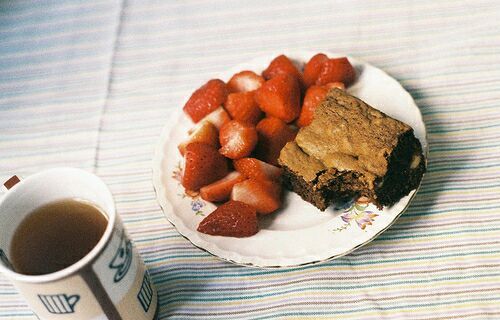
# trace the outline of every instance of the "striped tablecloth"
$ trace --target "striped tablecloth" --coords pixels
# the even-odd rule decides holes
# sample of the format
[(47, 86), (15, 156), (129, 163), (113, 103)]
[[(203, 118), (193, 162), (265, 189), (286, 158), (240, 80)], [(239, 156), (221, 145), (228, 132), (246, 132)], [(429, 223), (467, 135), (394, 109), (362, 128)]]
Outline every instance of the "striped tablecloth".
[[(27, 175), (49, 167), (62, 166), (82, 167), (101, 176), (110, 186), (126, 226), (149, 267), (160, 294), (160, 319), (457, 319), (500, 319), (500, 54), (500, 5), (498, 1), (273, 1), (257, 0), (245, 2), (221, 1), (0, 1), (0, 178), (4, 180), (12, 174)], [(269, 271), (245, 268), (222, 262), (191, 245), (167, 222), (156, 201), (151, 179), (151, 157), (162, 126), (191, 90), (224, 69), (268, 51), (283, 52), (293, 49), (345, 52), (381, 68), (400, 81), (416, 100), (426, 122), (430, 147), (429, 170), (412, 205), (393, 227), (372, 243), (343, 258), (312, 267)], [(0, 277), (0, 319), (36, 319), (26, 304), (5, 278)]]

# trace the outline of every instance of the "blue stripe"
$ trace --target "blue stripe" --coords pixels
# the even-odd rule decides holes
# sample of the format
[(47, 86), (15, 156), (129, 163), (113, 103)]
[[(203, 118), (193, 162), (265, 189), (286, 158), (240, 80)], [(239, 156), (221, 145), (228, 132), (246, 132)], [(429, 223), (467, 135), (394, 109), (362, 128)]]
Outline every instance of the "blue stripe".
[[(349, 258), (341, 258), (325, 263), (325, 266), (329, 264), (340, 266), (352, 266), (354, 262), (357, 265), (368, 265), (387, 264), (399, 262), (430, 260), (434, 260), (452, 257), (463, 257), (483, 255), (496, 254), (500, 253), (500, 250), (488, 250), (486, 251), (458, 252), (450, 254), (430, 255), (414, 257), (408, 257), (396, 259), (362, 260), (364, 259), (369, 259), (365, 256), (356, 258), (355, 261), (351, 261), (352, 257), (347, 260)], [(288, 269), (276, 271), (271, 270), (251, 272), (248, 273), (242, 270), (235, 274), (224, 273), (224, 277), (237, 277), (247, 275), (258, 275), (278, 273), (285, 273), (292, 272), (296, 270), (304, 270), (301, 268)], [(195, 254), (194, 253), (186, 255), (170, 255), (161, 259), (152, 259), (148, 262), (157, 262), (163, 260), (174, 260), (179, 258), (200, 257), (204, 257), (210, 255), (207, 253), (203, 254), (199, 253)], [(204, 274), (199, 275), (192, 275), (189, 277), (198, 278), (198, 277), (205, 278), (216, 278), (222, 276), (217, 274), (212, 276)], [(183, 277), (168, 277), (168, 280), (173, 280), (180, 279)], [(385, 240), (378, 237), (374, 242)], [(309, 267), (311, 268), (318, 267), (321, 265)], [(392, 239), (384, 239), (387, 240), (394, 240)]]
[[(192, 296), (192, 293), (182, 293), (182, 289), (177, 292), (166, 292), (169, 293), (174, 293), (176, 298), (188, 297), (193, 300), (206, 302), (211, 301), (232, 301), (241, 299), (244, 300), (248, 300), (272, 297), (293, 293), (313, 290), (316, 291), (323, 291), (321, 290), (330, 291), (347, 290), (354, 289), (352, 290), (379, 287), (387, 287), (397, 285), (425, 284), (432, 283), (440, 284), (439, 282), (458, 280), (472, 280), (477, 278), (498, 277), (500, 273), (494, 273), (490, 274), (485, 274), (470, 276), (464, 276), (460, 277), (452, 276), (431, 278), (420, 280), (393, 281), (359, 285), (353, 286), (335, 286), (317, 285), (312, 288), (296, 289), (289, 289), (271, 292), (264, 294), (253, 294), (238, 296), (238, 292), (224, 292), (225, 296), (223, 298), (213, 297), (210, 292), (206, 292), (209, 297), (201, 296)], [(167, 281), (173, 281), (177, 279), (161, 279)], [(197, 288), (200, 286), (195, 283), (192, 287)], [(182, 288), (187, 289), (186, 285), (183, 283)], [(169, 299), (169, 301), (178, 301), (174, 299)], [(231, 294), (236, 296), (227, 296)]]
[[(327, 311), (323, 312), (317, 310), (308, 312), (301, 311), (291, 312), (287, 312), (273, 313), (267, 316), (254, 318), (252, 318), (256, 320), (265, 319), (272, 319), (276, 316), (284, 317), (291, 316), (316, 316), (320, 315), (325, 316), (332, 314), (347, 314), (357, 312), (373, 311), (373, 307), (367, 307), (363, 308), (355, 308), (348, 310), (343, 310), (331, 309)], [(392, 307), (384, 307), (382, 303), (377, 305), (377, 310), (393, 310), (410, 308), (429, 307), (451, 305), (457, 305), (461, 303), (475, 302), (494, 301), (500, 301), (500, 296), (495, 298), (464, 299), (457, 299), (456, 301), (440, 302), (430, 303), (414, 304), (400, 305)]]

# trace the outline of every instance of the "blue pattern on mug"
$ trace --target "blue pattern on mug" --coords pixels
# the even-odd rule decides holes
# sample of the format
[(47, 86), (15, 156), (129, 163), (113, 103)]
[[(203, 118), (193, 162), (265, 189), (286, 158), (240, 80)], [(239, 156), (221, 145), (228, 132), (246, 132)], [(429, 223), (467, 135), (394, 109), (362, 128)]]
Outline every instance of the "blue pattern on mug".
[(67, 314), (74, 313), (76, 304), (80, 300), (80, 296), (76, 294), (74, 295), (61, 294), (53, 295), (39, 295), (38, 296), (41, 301), (46, 308), (49, 313), (56, 314)]
[(12, 270), (14, 270), (13, 266), (10, 262), (4, 251), (1, 248), (0, 251), (0, 260), (4, 265)]
[(131, 265), (133, 255), (132, 254), (132, 246), (131, 241), (126, 238), (125, 231), (122, 231), (122, 233), (119, 247), (109, 265), (109, 268), (117, 270), (114, 276), (114, 283), (118, 282), (124, 278), (128, 271)]
[(144, 274), (144, 275), (140, 290), (137, 296), (138, 300), (146, 313), (148, 311), (152, 301), (153, 295), (153, 291), (150, 280), (147, 270)]

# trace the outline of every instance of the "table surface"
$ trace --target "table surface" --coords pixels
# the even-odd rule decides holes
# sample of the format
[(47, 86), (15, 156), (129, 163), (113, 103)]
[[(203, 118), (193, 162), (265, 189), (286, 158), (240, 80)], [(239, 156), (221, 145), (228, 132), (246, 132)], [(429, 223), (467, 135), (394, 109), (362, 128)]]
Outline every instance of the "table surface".
[[(13, 174), (24, 176), (55, 166), (75, 166), (97, 173), (111, 188), (120, 214), (148, 266), (161, 299), (160, 319), (273, 319), (334, 319), (500, 319), (500, 216), (497, 209), (500, 198), (500, 3), (496, 1), (263, 1), (240, 2), (224, 1), (19, 1), (0, 1), (0, 179), (5, 180)], [(296, 49), (343, 52), (362, 59), (390, 73), (411, 93), (422, 112), (427, 128), (430, 148), (428, 172), (412, 205), (397, 223), (372, 243), (340, 259), (316, 266), (270, 271), (253, 269), (227, 264), (194, 247), (167, 222), (156, 201), (151, 179), (151, 159), (160, 132), (169, 115), (195, 88), (224, 69), (266, 52), (285, 52)], [(0, 276), (0, 319), (37, 319), (7, 280)]]

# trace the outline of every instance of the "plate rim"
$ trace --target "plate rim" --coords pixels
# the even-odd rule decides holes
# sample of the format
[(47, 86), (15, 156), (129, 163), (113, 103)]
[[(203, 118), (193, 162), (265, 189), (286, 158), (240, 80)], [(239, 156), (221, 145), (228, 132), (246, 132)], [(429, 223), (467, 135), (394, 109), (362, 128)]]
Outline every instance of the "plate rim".
[[(206, 252), (219, 259), (236, 265), (259, 269), (268, 269), (272, 270), (279, 269), (297, 268), (320, 264), (345, 256), (370, 243), (393, 225), (408, 208), (421, 186), (425, 173), (416, 189), (412, 190), (409, 198), (404, 208), (400, 210), (387, 225), (365, 241), (344, 252), (322, 259), (314, 260), (298, 264), (259, 265), (248, 262), (242, 262), (223, 257), (209, 249), (203, 247), (196, 243), (198, 239), (194, 240), (184, 234), (172, 219), (167, 212), (174, 215), (174, 209), (169, 200), (160, 196), (161, 176), (160, 164), (163, 157), (164, 137), (169, 136), (172, 132), (174, 126), (182, 114), (182, 109), (178, 108), (171, 112), (168, 120), (163, 127), (155, 147), (152, 162), (152, 180), (157, 202), (160, 206), (166, 219), (175, 229), (177, 233), (187, 240), (193, 245), (203, 251)], [(420, 141), (423, 145), (426, 166), (427, 166), (429, 149), (428, 144), (428, 135), (426, 126), (420, 109), (411, 95), (396, 79), (383, 70), (372, 65), (361, 59), (355, 58), (349, 55), (334, 53), (327, 51), (320, 51), (331, 57), (336, 57), (345, 56), (355, 61), (360, 64), (369, 66), (376, 69), (392, 80), (395, 84), (401, 88), (404, 93), (416, 107), (418, 111), (418, 119), (423, 125), (423, 137), (424, 141)], [(277, 53), (273, 52), (267, 52), (262, 54), (251, 60), (245, 61), (230, 68), (226, 71), (234, 69), (240, 65), (247, 64), (255, 60), (263, 58), (267, 56), (272, 57), (282, 54), (293, 56), (298, 55), (311, 57), (319, 52), (307, 50), (286, 50), (286, 52)], [(224, 72), (220, 72), (217, 77), (225, 78)], [(221, 251), (229, 251), (227, 250), (221, 249)], [(204, 243), (206, 241), (200, 238)]]

